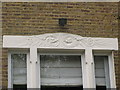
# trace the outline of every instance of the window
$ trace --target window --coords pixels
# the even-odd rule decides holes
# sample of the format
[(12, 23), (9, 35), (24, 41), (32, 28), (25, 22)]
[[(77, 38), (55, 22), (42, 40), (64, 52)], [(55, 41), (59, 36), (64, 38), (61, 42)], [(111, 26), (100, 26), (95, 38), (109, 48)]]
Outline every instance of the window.
[(10, 57), (8, 61), (9, 65), (10, 66), (8, 67), (12, 69), (7, 73), (10, 74), (11, 74), (9, 78), (8, 79), (10, 80), (8, 81), (12, 83), (9, 83), (9, 86), (15, 88), (27, 88), (27, 55), (26, 54), (16, 53), (12, 53), (8, 56)]
[(103, 89), (110, 88), (110, 78), (109, 74), (110, 76), (109, 71), (109, 67), (108, 60), (108, 56), (94, 56), (95, 70), (95, 74), (96, 84), (96, 88), (100, 89), (98, 88), (105, 88)]
[(81, 60), (81, 56), (73, 55), (42, 55), (40, 56), (41, 64), (41, 80), (42, 90), (46, 90), (47, 89), (51, 90), (52, 88), (52, 90), (57, 89), (57, 90), (61, 89), (65, 89), (70, 88), (70, 89), (74, 88), (75, 89), (76, 87), (76, 90), (82, 90), (82, 73)]
[[(39, 61), (40, 63), (36, 63), (36, 65), (38, 64), (40, 69), (37, 67), (36, 70), (38, 72), (40, 71), (40, 74), (38, 73), (36, 77), (34, 75), (33, 78), (41, 78), (40, 79), (39, 84), (41, 88), (41, 90), (49, 90), (70, 89), (83, 90), (83, 85), (85, 85), (83, 81), (83, 78), (85, 78), (84, 73), (85, 75), (85, 67), (86, 63), (84, 55), (85, 55), (85, 52), (83, 51), (79, 51), (80, 53), (73, 51), (70, 50), (66, 51), (60, 51), (60, 53), (59, 54), (59, 50), (55, 51), (54, 50), (51, 52), (45, 53), (47, 52), (42, 53), (38, 52), (37, 56), (39, 57)], [(28, 57), (29, 57), (29, 54), (27, 53), (22, 53), (24, 52), (17, 50), (19, 51), (13, 52), (11, 51), (9, 54), (8, 60), (9, 66), (8, 72), (9, 86), (12, 88), (22, 88), (27, 89), (29, 83), (28, 80), (30, 75), (29, 74), (33, 72), (28, 67), (31, 63)], [(114, 73), (112, 69), (113, 61), (111, 52), (107, 53), (98, 53), (94, 52), (94, 61), (94, 67), (92, 71), (89, 72), (95, 71), (95, 78), (92, 79), (95, 80), (95, 85), (97, 89), (102, 89), (106, 90), (107, 88), (111, 88), (111, 83), (113, 83), (114, 82), (110, 80), (113, 79)], [(94, 73), (93, 76), (94, 78)], [(110, 77), (112, 76), (112, 78)], [(111, 73), (112, 71), (112, 74)], [(113, 74), (113, 77), (112, 75)]]
[[(52, 88), (56, 89), (55, 87), (56, 85), (58, 89), (65, 88), (66, 84), (68, 87), (75, 88), (105, 88), (103, 89), (110, 88), (116, 88), (115, 78), (114, 61), (114, 54), (113, 56), (114, 51), (112, 50), (118, 50), (118, 39), (116, 38), (99, 38), (83, 37), (76, 35), (64, 33), (52, 33), (50, 34), (37, 35), (29, 36), (3, 36), (3, 48), (8, 48), (10, 52), (9, 51), (8, 62), (8, 88), (18, 87), (37, 88), (48, 89)], [(28, 50), (27, 53), (23, 53), (22, 50)], [(97, 52), (100, 52), (98, 56)], [(16, 50), (17, 53), (13, 52)], [(13, 51), (11, 50), (14, 49)]]

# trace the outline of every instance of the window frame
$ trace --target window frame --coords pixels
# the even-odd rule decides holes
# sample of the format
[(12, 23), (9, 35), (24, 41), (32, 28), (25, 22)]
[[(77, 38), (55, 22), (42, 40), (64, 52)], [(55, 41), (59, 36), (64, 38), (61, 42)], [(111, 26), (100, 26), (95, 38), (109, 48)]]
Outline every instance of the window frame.
[[(38, 54), (38, 50), (39, 48), (42, 52), (44, 49), (55, 50), (76, 50), (84, 50), (84, 54), (83, 56), (85, 59), (83, 63), (82, 68), (83, 66), (82, 71), (84, 71), (85, 72), (83, 76), (83, 88), (95, 88), (95, 80), (94, 67), (93, 56), (94, 50), (102, 51), (106, 52), (107, 51), (112, 51), (108, 59), (112, 61), (108, 63), (111, 65), (110, 69), (110, 81), (112, 81), (111, 84), (111, 88), (116, 88), (114, 62), (114, 57), (113, 50), (118, 50), (118, 38), (108, 38), (86, 37), (82, 37), (82, 36), (65, 33), (47, 33), (45, 34), (29, 36), (20, 36), (4, 35), (3, 38), (3, 48), (13, 49), (13, 53), (16, 49), (19, 49), (21, 52), (21, 49), (25, 49), (23, 50), (29, 49), (28, 53), (27, 68), (27, 79), (28, 77), (27, 84), (27, 88), (39, 88), (37, 84), (38, 82), (37, 83), (38, 78), (37, 73), (38, 73), (36, 68), (39, 66)], [(9, 64), (8, 68), (10, 66)], [(8, 76), (9, 78), (9, 75)]]
[[(109, 51), (105, 50), (107, 51), (94, 51), (93, 54), (93, 58), (94, 60), (94, 56), (108, 56), (108, 62), (109, 76), (109, 80), (110, 78), (109, 82), (110, 80), (110, 85), (109, 87), (106, 83), (106, 88), (116, 88), (116, 84), (115, 71), (114, 58), (114, 51)], [(108, 78), (106, 78), (106, 82), (108, 82)], [(107, 76), (106, 73), (105, 71), (105, 75)], [(104, 61), (105, 63), (105, 60)], [(95, 84), (96, 84), (96, 83), (95, 82)]]
[[(22, 51), (17, 50), (13, 51), (9, 51), (8, 56), (8, 88), (13, 88), (12, 73), (13, 73), (12, 70), (12, 65), (11, 54), (25, 54), (27, 55), (27, 88), (29, 88), (29, 85), (28, 87), (30, 80), (28, 78), (30, 77), (29, 75), (30, 71), (29, 67), (30, 63), (30, 53), (26, 51)], [(92, 56), (93, 54), (93, 59), (94, 61), (94, 56), (108, 56), (109, 74), (110, 72), (109, 76), (110, 74), (109, 78), (110, 76), (110, 88), (114, 87), (116, 88), (115, 72), (114, 61), (114, 56), (113, 51), (105, 52), (106, 51), (100, 52), (93, 51)], [(83, 76), (85, 72), (84, 71), (84, 66), (86, 62), (85, 61), (85, 51), (83, 52), (81, 52), (77, 53), (79, 52), (73, 53), (66, 53), (62, 54), (58, 52), (56, 53), (57, 52), (46, 53), (38, 52), (37, 54), (37, 58), (38, 60), (37, 65), (40, 66), (40, 55), (77, 55), (81, 56), (81, 60), (82, 72), (82, 82), (84, 86), (83, 80), (84, 76)], [(40, 74), (40, 67), (38, 68), (39, 72), (38, 71), (37, 76), (33, 78), (38, 78), (38, 81), (36, 81), (40, 83), (38, 83), (39, 85), (40, 86), (41, 86), (40, 77), (39, 78)], [(95, 71), (95, 70), (96, 69), (92, 70)], [(38, 87), (40, 88), (42, 87)], [(95, 81), (95, 78), (94, 79)]]
[[(37, 53), (38, 63), (40, 67), (40, 55), (73, 55), (74, 56), (74, 55), (81, 56), (81, 67), (83, 67), (83, 64), (85, 60), (84, 60), (85, 58), (84, 58), (84, 51), (83, 50), (74, 50), (74, 53), (72, 53), (72, 51), (69, 51), (69, 50), (67, 51), (67, 50), (62, 50), (62, 52), (65, 52), (65, 53), (61, 53), (61, 52), (59, 52), (59, 50), (58, 51), (52, 51), (52, 52), (39, 52)], [(83, 72), (85, 72), (83, 71), (83, 68), (82, 68), (82, 86), (83, 86)], [(39, 85), (40, 87), (39, 88), (41, 88), (42, 85), (41, 85), (41, 81), (39, 80), (38, 82), (39, 82)], [(40, 72), (38, 73), (38, 75), (40, 79)], [(40, 71), (40, 68), (38, 69)], [(39, 51), (39, 50), (38, 50)], [(78, 52), (79, 51), (79, 52)], [(69, 52), (69, 53), (68, 52)], [(40, 81), (40, 82), (39, 81)]]
[(28, 76), (28, 65), (29, 57), (29, 53), (26, 51), (12, 50), (14, 51), (11, 50), (9, 51), (8, 52), (8, 88), (13, 88), (13, 71), (12, 66), (13, 68), (13, 63), (11, 59), (11, 55), (14, 54), (26, 54), (26, 59), (27, 73), (27, 85), (28, 83), (28, 79), (29, 81)]

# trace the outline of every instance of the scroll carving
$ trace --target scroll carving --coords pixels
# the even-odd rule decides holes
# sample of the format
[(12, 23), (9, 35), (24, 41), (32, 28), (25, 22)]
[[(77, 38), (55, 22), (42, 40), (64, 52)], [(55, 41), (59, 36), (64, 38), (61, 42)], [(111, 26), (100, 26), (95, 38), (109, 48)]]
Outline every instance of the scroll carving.
[(16, 47), (27, 48), (33, 47), (40, 48), (57, 48), (74, 49), (84, 49), (88, 47), (90, 48), (97, 49), (110, 49), (114, 50), (113, 49), (117, 50), (118, 48), (118, 39), (116, 38), (96, 38), (86, 37), (82, 37), (78, 35), (69, 34), (65, 33), (53, 33), (51, 34), (44, 34), (40, 35), (28, 36), (4, 36), (3, 41), (4, 41), (3, 43), (3, 47), (18, 48)]
[(43, 42), (45, 46), (50, 47), (48, 46), (53, 46), (57, 47), (59, 44), (59, 40), (57, 36), (51, 35), (47, 35), (49, 36), (43, 37), (42, 42)]
[(72, 48), (76, 47), (80, 45), (84, 46), (85, 45), (90, 47), (94, 45), (94, 40), (91, 38), (86, 38), (79, 36), (70, 34), (66, 34), (61, 33), (57, 34), (47, 34), (36, 36), (32, 36), (31, 38), (31, 36), (27, 38), (26, 45), (33, 46), (49, 47), (61, 47)]

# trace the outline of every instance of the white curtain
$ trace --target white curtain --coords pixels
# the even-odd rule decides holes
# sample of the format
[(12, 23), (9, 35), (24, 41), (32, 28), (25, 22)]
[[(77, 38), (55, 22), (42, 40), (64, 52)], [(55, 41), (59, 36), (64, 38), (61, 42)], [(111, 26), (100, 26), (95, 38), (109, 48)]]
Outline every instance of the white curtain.
[(82, 74), (81, 61), (81, 57), (79, 56), (67, 56), (51, 55), (42, 55), (41, 58), (41, 75), (42, 85), (82, 85)]

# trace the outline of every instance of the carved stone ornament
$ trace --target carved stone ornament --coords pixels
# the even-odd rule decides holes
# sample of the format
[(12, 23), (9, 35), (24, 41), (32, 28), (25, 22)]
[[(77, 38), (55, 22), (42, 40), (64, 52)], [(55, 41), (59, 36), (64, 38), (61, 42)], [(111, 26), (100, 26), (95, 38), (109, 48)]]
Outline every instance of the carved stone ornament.
[(97, 49), (110, 49), (115, 50), (113, 49), (117, 50), (118, 48), (118, 39), (116, 38), (98, 38), (86, 37), (82, 37), (78, 35), (76, 35), (65, 33), (52, 33), (48, 34), (37, 35), (29, 36), (3, 36), (3, 47), (20, 48), (28, 48), (32, 47), (41, 48), (55, 48), (70, 49), (68, 48), (73, 49), (84, 49), (90, 47), (88, 48)]

